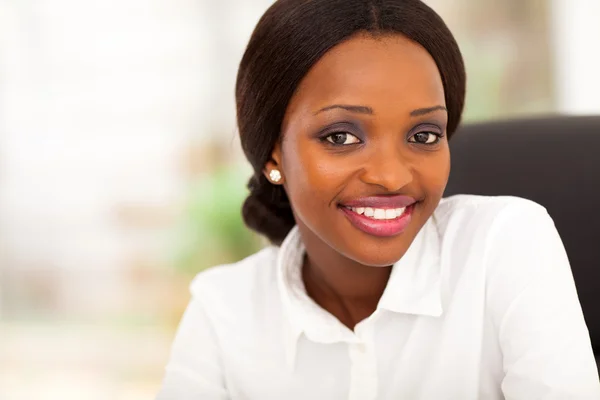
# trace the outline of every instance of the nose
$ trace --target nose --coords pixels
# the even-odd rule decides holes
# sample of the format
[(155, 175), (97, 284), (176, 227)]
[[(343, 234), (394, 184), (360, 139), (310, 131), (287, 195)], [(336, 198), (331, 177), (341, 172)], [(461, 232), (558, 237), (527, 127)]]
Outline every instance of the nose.
[(379, 186), (391, 192), (398, 191), (413, 180), (413, 169), (408, 160), (404, 157), (396, 146), (382, 146), (387, 148), (382, 148), (370, 155), (369, 160), (365, 163), (361, 177), (362, 181), (368, 184)]

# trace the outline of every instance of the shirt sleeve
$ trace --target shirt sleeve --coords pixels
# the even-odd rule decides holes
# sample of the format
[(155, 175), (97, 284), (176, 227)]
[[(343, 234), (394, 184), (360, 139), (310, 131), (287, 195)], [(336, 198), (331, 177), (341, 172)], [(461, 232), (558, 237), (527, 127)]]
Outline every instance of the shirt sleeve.
[(187, 307), (179, 326), (172, 347), (170, 359), (167, 365), (162, 387), (156, 400), (225, 400), (229, 399), (225, 386), (218, 346), (214, 331), (199, 296), (194, 296)]
[(589, 333), (583, 317), (570, 266), (564, 247), (552, 220), (543, 207), (529, 202), (503, 210), (499, 217), (489, 243), (487, 302), (498, 335), (503, 357), (504, 377), (502, 383), (502, 390), (507, 400), (556, 399), (600, 399), (600, 383), (590, 341)]

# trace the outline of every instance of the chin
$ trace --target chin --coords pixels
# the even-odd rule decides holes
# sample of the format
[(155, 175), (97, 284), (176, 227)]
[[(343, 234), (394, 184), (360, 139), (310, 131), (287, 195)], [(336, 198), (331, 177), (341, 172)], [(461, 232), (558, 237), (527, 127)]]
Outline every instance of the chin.
[(364, 240), (360, 242), (361, 246), (348, 248), (348, 251), (339, 251), (348, 258), (367, 267), (387, 267), (393, 265), (401, 259), (408, 249), (411, 243), (413, 238), (404, 237), (401, 240), (397, 237), (390, 240), (378, 238), (374, 238), (368, 241)]

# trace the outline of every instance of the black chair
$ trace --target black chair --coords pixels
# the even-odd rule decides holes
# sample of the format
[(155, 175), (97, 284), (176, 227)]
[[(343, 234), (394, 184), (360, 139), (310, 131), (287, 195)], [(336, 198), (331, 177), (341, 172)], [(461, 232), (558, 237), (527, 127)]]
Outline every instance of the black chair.
[(580, 117), (551, 116), (537, 118), (468, 124), (460, 128), (450, 142), (452, 161), (452, 172), (445, 194), (514, 195), (532, 200), (544, 206), (554, 220), (569, 257), (580, 300), (591, 338), (597, 364), (600, 360), (600, 116)]

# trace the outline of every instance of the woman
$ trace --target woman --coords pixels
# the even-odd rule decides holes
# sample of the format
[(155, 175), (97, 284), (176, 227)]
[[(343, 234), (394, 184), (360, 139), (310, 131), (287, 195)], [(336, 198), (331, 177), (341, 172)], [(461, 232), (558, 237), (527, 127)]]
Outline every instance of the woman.
[(565, 251), (553, 223), (543, 207), (526, 200), (508, 197), (491, 198), (465, 195), (442, 199), (450, 168), (449, 140), (459, 124), (465, 95), (465, 72), (460, 52), (450, 31), (432, 9), (417, 0), (276, 0), (254, 31), (239, 69), (236, 92), (239, 130), (243, 148), (255, 171), (242, 212), (247, 225), (269, 238), (273, 245), (236, 264), (215, 268), (198, 275), (191, 287), (193, 298), (181, 322), (159, 399), (353, 399), (600, 399), (600, 386), (589, 339)]

